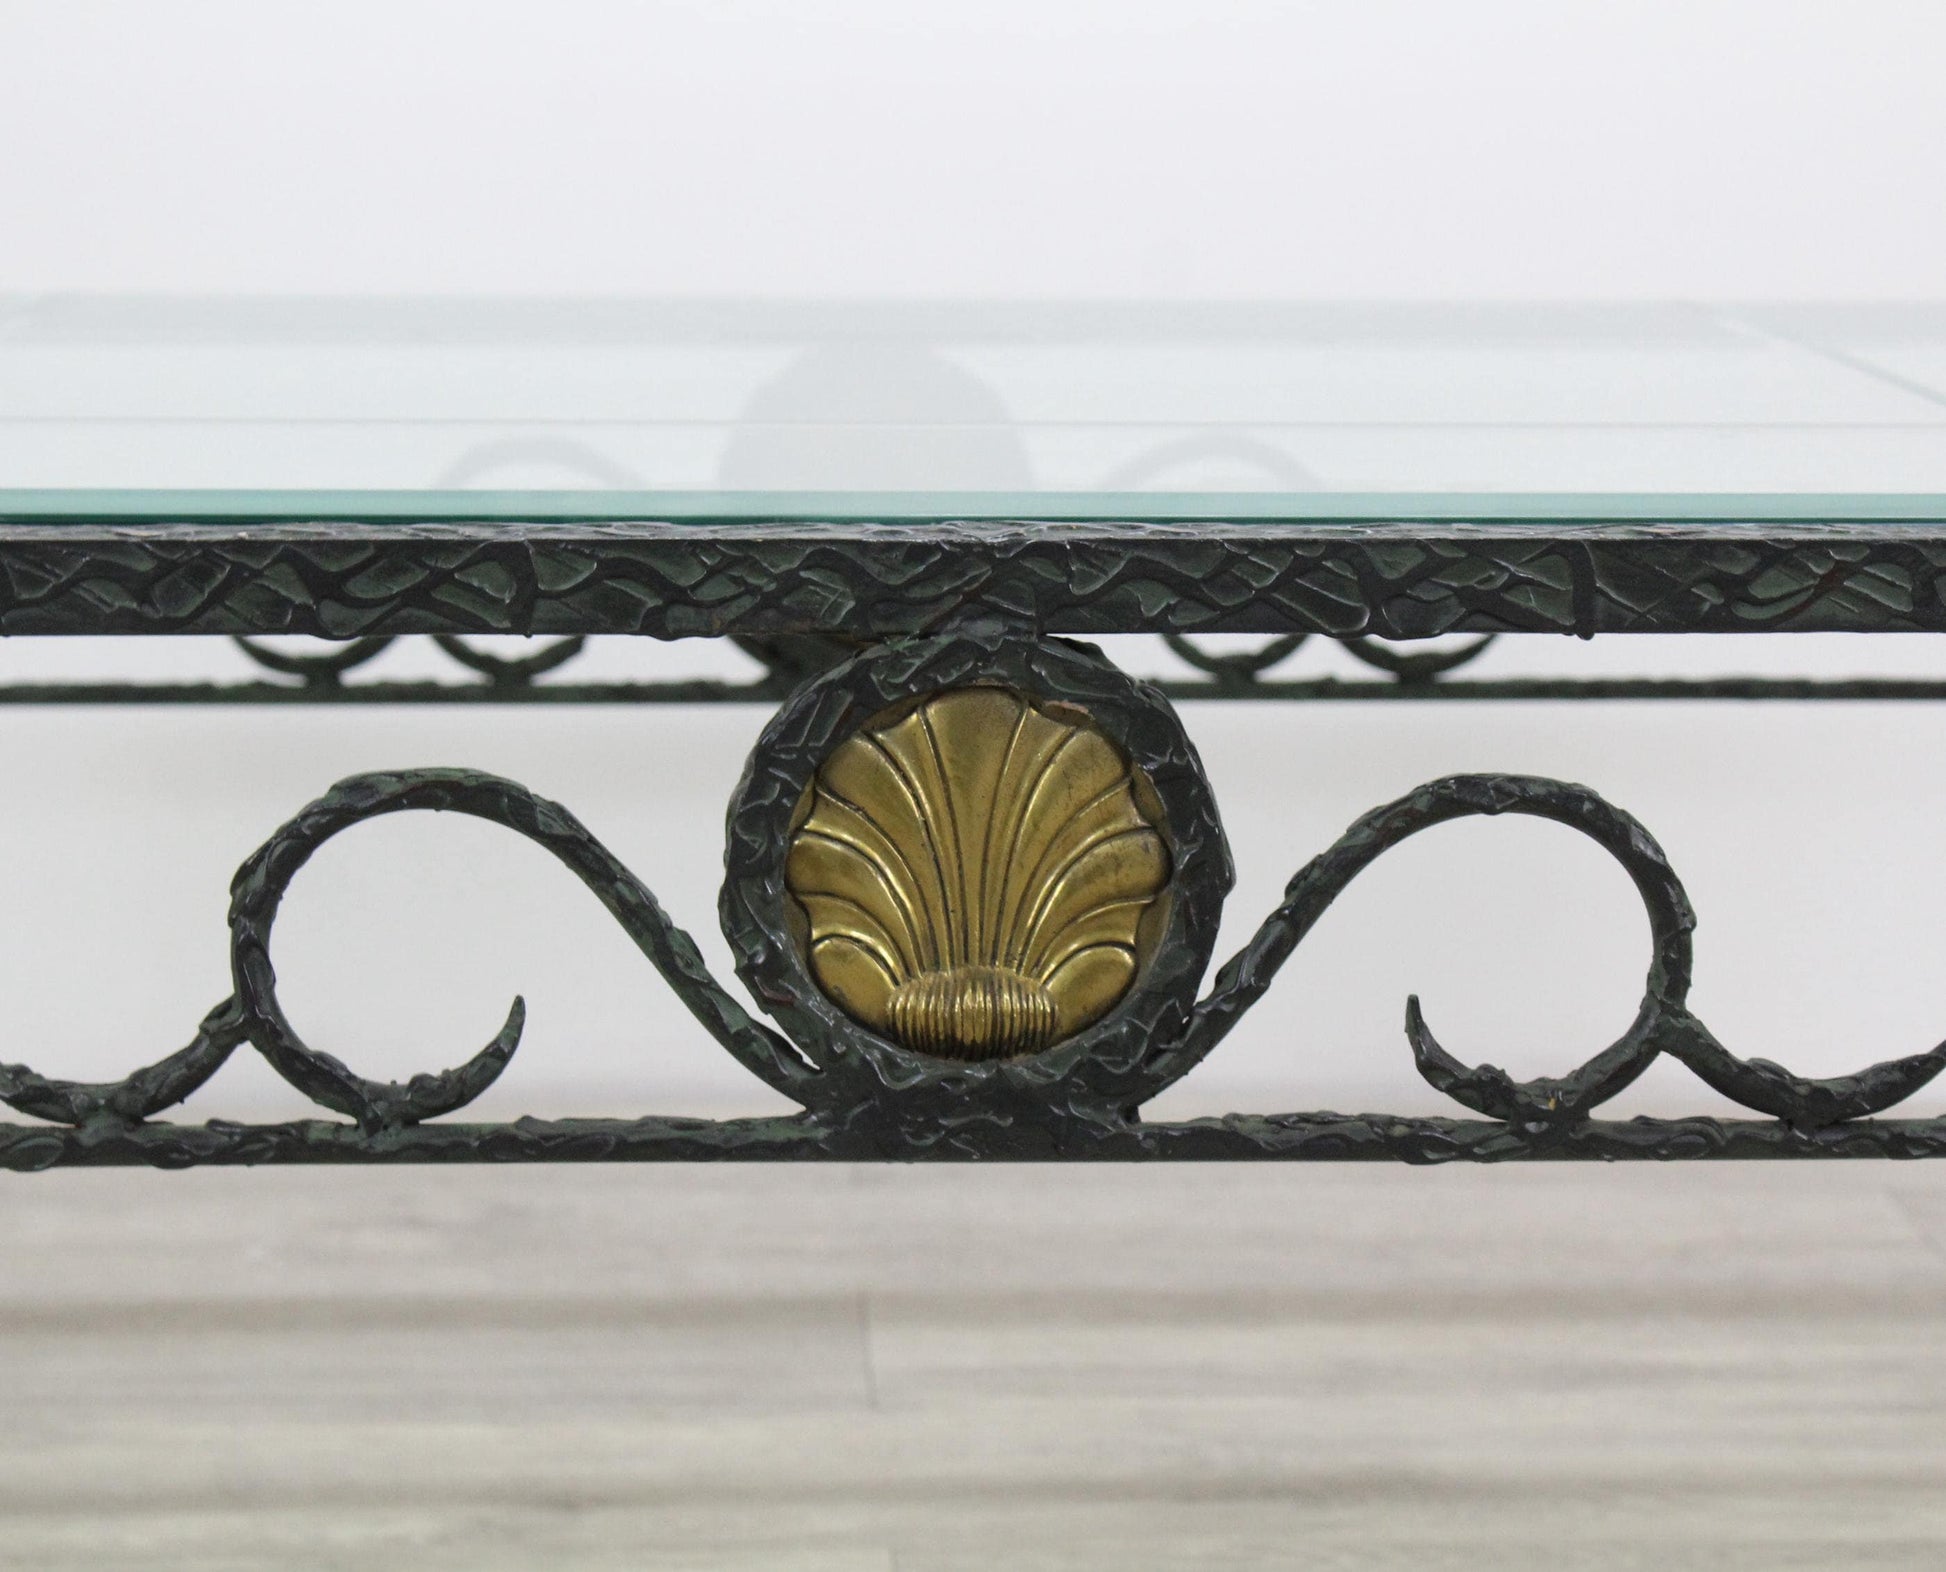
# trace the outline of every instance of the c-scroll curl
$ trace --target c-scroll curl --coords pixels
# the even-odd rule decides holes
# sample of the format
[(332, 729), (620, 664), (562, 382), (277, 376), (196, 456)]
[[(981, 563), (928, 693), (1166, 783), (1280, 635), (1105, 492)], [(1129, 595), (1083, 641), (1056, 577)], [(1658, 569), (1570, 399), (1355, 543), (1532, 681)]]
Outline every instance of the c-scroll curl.
[(255, 663), (271, 671), (302, 677), (307, 687), (336, 687), (345, 673), (374, 659), (392, 644), (392, 636), (368, 636), (334, 643), (334, 647), (320, 653), (298, 654), (279, 651), (249, 636), (237, 635), (230, 641)]
[(1217, 679), (1219, 685), (1247, 688), (1268, 671), (1296, 652), (1309, 638), (1308, 634), (1281, 635), (1252, 650), (1219, 654), (1205, 650), (1186, 635), (1163, 633), (1165, 647), (1189, 665)]
[(1392, 675), (1408, 686), (1429, 684), (1445, 673), (1470, 663), (1484, 653), (1497, 636), (1488, 633), (1456, 648), (1447, 650), (1415, 651), (1400, 650), (1366, 637), (1344, 637), (1338, 641), (1346, 651), (1362, 663)]
[(281, 1009), (268, 945), (276, 914), (293, 877), (319, 847), (349, 826), (388, 813), (416, 810), (461, 812), (511, 828), (548, 850), (588, 886), (708, 1032), (749, 1070), (793, 1098), (815, 1073), (785, 1038), (758, 1022), (714, 981), (689, 935), (673, 923), (645, 885), (565, 808), (501, 777), (466, 770), (422, 769), (357, 775), (340, 782), (279, 830), (241, 866), (233, 883), (230, 915), (232, 968), (245, 1032), (275, 1069), (306, 1096), (375, 1130), (416, 1123), (462, 1107), (486, 1090), (511, 1058), (524, 1026), (525, 1001), (516, 998), (500, 1034), (463, 1066), (399, 1083), (369, 1081), (332, 1056), (305, 1044)]
[(521, 657), (498, 656), (473, 648), (457, 635), (437, 634), (433, 641), (441, 651), (460, 664), (489, 678), (494, 686), (509, 687), (527, 686), (541, 676), (560, 667), (580, 654), (586, 643), (585, 636), (568, 636)]
[(68, 1126), (130, 1125), (144, 1121), (191, 1096), (221, 1067), (246, 1036), (242, 1006), (233, 996), (208, 1012), (191, 1043), (163, 1059), (138, 1070), (119, 1081), (91, 1083), (47, 1078), (23, 1064), (0, 1064), (0, 1101), (29, 1116)]
[(1471, 1109), (1537, 1134), (1578, 1123), (1636, 1079), (1660, 1051), (1670, 1051), (1722, 1095), (1807, 1130), (1874, 1114), (1906, 1098), (1946, 1068), (1946, 1045), (1832, 1080), (1799, 1077), (1765, 1060), (1734, 1057), (1688, 1009), (1696, 918), (1686, 892), (1659, 845), (1640, 823), (1583, 786), (1538, 777), (1467, 775), (1438, 779), (1362, 817), (1331, 847), (1294, 875), (1281, 902), (1246, 945), (1219, 971), (1210, 992), (1196, 1007), (1186, 1035), (1151, 1059), (1151, 1097), (1202, 1061), (1264, 992), (1295, 948), (1353, 879), (1388, 849), (1424, 829), (1459, 818), (1517, 813), (1549, 819), (1587, 835), (1623, 865), (1643, 902), (1651, 928), (1652, 950), (1643, 999), (1632, 1024), (1616, 1041), (1566, 1076), (1520, 1081), (1492, 1064), (1466, 1065), (1443, 1048), (1427, 1025), (1416, 995), (1407, 1001), (1406, 1030), (1418, 1069), (1429, 1083)]

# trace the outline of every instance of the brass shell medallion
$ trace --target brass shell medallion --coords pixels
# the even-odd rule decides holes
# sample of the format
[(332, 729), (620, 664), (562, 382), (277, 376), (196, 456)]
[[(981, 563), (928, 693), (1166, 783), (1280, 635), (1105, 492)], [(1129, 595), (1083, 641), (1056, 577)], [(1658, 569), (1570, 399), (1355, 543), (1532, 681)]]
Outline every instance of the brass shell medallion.
[(818, 985), (856, 1020), (908, 1048), (945, 1058), (975, 1060), (1033, 1054), (1095, 1022), (1126, 993), (1145, 957), (1146, 918), (1169, 882), (1170, 860), (1153, 791), (1117, 747), (1079, 712), (1046, 709), (1007, 689), (973, 686), (938, 694), (872, 722), (835, 748), (820, 767), (798, 812), (785, 863), (786, 884), (806, 920), (806, 956)]

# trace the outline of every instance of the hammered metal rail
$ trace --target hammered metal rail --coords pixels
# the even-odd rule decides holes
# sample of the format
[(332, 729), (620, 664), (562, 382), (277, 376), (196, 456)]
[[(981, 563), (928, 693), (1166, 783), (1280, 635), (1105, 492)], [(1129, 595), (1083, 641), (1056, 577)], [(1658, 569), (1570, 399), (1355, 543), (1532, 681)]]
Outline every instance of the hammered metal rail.
[[(1946, 698), (1946, 679), (1479, 677), (1470, 665), (1499, 633), (1946, 632), (1946, 519), (1920, 500), (1869, 519), (1644, 520), (1215, 518), (842, 520), (747, 517), (317, 518), (0, 516), (0, 634), (302, 634), (339, 642), (336, 649), (298, 654), (246, 642), (267, 679), (244, 683), (0, 682), (0, 703), (468, 704), (774, 701), (860, 640), (916, 636), (990, 620), (1033, 634), (1160, 633), (1197, 674), (1161, 684), (1175, 698), (1303, 700), (1700, 699), (1922, 699)], [(764, 668), (754, 680), (573, 681), (571, 666), (589, 635), (733, 639)], [(457, 681), (347, 680), (400, 635), (431, 635), (466, 677)], [(1367, 680), (1279, 675), (1307, 638), (1329, 638), (1380, 674)], [(559, 640), (514, 659), (466, 643), (468, 634), (538, 635)], [(1216, 652), (1197, 641), (1209, 633), (1259, 633), (1270, 641), (1253, 653)], [(1474, 637), (1452, 652), (1387, 645), (1452, 634)]]
[[(235, 877), (229, 920), (234, 995), (211, 1011), (187, 1047), (114, 1083), (56, 1081), (21, 1065), (0, 1066), (0, 1099), (38, 1123), (0, 1126), (4, 1166), (523, 1161), (794, 1160), (1519, 1160), (1946, 1156), (1946, 1119), (1880, 1119), (1946, 1069), (1946, 1045), (1823, 1080), (1730, 1052), (1689, 1007), (1695, 919), (1682, 884), (1647, 829), (1585, 787), (1532, 776), (1465, 775), (1436, 780), (1366, 815), (1297, 873), (1253, 937), (1202, 986), (1231, 867), (1201, 766), (1165, 698), (1078, 645), (1021, 639), (996, 628), (870, 648), (805, 682), (763, 732), (732, 807), (721, 917), (746, 988), (778, 1025), (765, 1024), (717, 980), (650, 891), (566, 809), (508, 780), (465, 770), (433, 769), (362, 775), (341, 782), (268, 839)], [(1158, 920), (1103, 938), (1141, 955), (1138, 975), (1045, 1047), (1046, 1032), (966, 1037), (979, 1053), (957, 1058), (915, 1048), (874, 1022), (874, 1006), (833, 994), (821, 981), (789, 912), (788, 849), (811, 815), (811, 785), (849, 737), (878, 736), (924, 695), (999, 691), (1082, 716), (1126, 756), (1127, 769), (1106, 785), (1077, 776), (1070, 798), (1111, 805), (1103, 835), (1166, 834), (1167, 899), (1149, 878), (1133, 891)], [(306, 1043), (280, 1006), (270, 950), (275, 917), (293, 876), (328, 839), (379, 815), (424, 810), (465, 813), (509, 828), (549, 850), (599, 899), (710, 1037), (752, 1074), (801, 1106), (796, 1116), (718, 1121), (667, 1118), (530, 1120), (491, 1126), (451, 1120), (499, 1077), (518, 1047), (526, 1010), (516, 998), (500, 1033), (464, 1064), (397, 1083), (375, 1081)], [(1463, 1111), (1453, 1119), (1299, 1112), (1149, 1124), (1139, 1109), (1213, 1053), (1337, 897), (1382, 854), (1416, 834), (1456, 819), (1507, 814), (1543, 817), (1587, 836), (1623, 866), (1644, 905), (1653, 942), (1643, 997), (1634, 1019), (1612, 1044), (1564, 1076), (1523, 1081), (1443, 1047), (1414, 997), (1404, 1012), (1407, 1043), (1420, 1074)], [(156, 1117), (199, 1089), (245, 1041), (330, 1117), (269, 1125), (172, 1123)], [(1598, 1111), (1665, 1053), (1760, 1119), (1601, 1120)], [(1139, 824), (1110, 799), (1134, 791)], [(1019, 735), (1026, 711), (995, 700)]]
[(1946, 631), (1946, 519), (1929, 514), (1870, 522), (1505, 521), (908, 519), (893, 523), (791, 519), (230, 519), (215, 521), (0, 517), (0, 634), (303, 634), (350, 640), (408, 633), (633, 634), (658, 638), (847, 636), (874, 639), (923, 635), (957, 623), (1000, 621), (1037, 635), (1225, 632), (1412, 640), (1452, 633), (1540, 632), (1589, 637), (1611, 633), (1798, 631)]

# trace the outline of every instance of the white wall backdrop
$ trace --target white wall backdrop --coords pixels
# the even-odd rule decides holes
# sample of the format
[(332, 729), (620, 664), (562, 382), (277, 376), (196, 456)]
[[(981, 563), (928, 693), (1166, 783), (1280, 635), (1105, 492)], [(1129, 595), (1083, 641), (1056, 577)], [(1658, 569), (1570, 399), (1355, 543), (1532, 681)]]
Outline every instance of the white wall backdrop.
[(1933, 0), (1334, 0), (997, 0), (916, 6), (902, 1), (354, 0), (273, 6), (242, 0), (0, 0), (0, 289), (691, 293), (780, 295), (1872, 297), (1937, 294), (1946, 221), (1940, 190), (1942, 13)]
[[(1944, 12), (1933, 2), (1070, 5), (123, 4), (0, 0), (0, 291), (1158, 298), (1898, 299), (1946, 294)], [(1222, 948), (1241, 942), (1294, 869), (1365, 809), (1439, 773), (1491, 767), (1581, 779), (1640, 816), (1667, 846), (1701, 913), (1696, 1004), (1732, 1048), (1827, 1074), (1930, 1044), (1946, 1027), (1942, 714), (1933, 706), (1389, 706), (1190, 709), (1242, 868)], [(568, 803), (645, 878), (727, 972), (713, 917), (723, 810), (760, 711), (4, 711), (4, 1053), (55, 1074), (108, 1075), (177, 1045), (227, 989), (224, 913), (229, 872), (273, 827), (340, 775), (385, 765), (465, 764), (502, 772)], [(451, 1064), (493, 1033), (514, 990), (530, 999), (529, 1043), (480, 1112), (705, 1111), (767, 1104), (685, 1017), (587, 894), (539, 851), (492, 827), (415, 815), (368, 826), (330, 845), (298, 881), (279, 933), (286, 1003), (309, 1038), (376, 1074)], [(1413, 1076), (1399, 1026), (1409, 989), (1452, 1049), (1527, 1073), (1565, 1069), (1626, 1025), (1646, 958), (1646, 927), (1620, 871), (1571, 833), (1535, 823), (1465, 823), (1388, 855), (1305, 945), (1268, 1001), (1168, 1106), (1442, 1106)], [(245, 1053), (191, 1106), (210, 1113), (303, 1112), (301, 1101)], [(1695, 661), (1699, 652), (1644, 644), (1546, 652), (1557, 669)], [(1820, 639), (1737, 659), (1856, 670), (1857, 645)], [(1625, 1107), (1709, 1108), (1695, 1083), (1659, 1066)], [(1946, 674), (1946, 651), (1917, 638), (1870, 652), (1878, 664)]]

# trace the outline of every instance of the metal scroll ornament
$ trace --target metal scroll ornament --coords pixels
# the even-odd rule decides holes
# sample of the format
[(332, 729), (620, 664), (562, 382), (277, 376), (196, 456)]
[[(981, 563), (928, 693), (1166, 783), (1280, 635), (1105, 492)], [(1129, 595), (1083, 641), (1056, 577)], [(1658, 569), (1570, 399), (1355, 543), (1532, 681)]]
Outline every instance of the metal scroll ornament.
[(1154, 1047), (1186, 1032), (1232, 876), (1229, 854), (1203, 769), (1171, 705), (1083, 644), (1029, 638), (997, 627), (874, 646), (802, 686), (759, 736), (730, 811), (721, 918), (746, 985), (802, 1052), (851, 1097), (897, 1102), (901, 1117), (923, 1122), (983, 1115), (1009, 1121), (1054, 1097), (1061, 1107), (1111, 1110), (1145, 1089), (1144, 1062)]
[(932, 695), (877, 716), (833, 750), (804, 794), (789, 842), (785, 880), (802, 918), (809, 967), (819, 986), (853, 1018), (912, 1050), (951, 1059), (977, 1060), (1034, 1054), (1101, 1018), (1126, 993), (1154, 939), (1153, 913), (1171, 872), (1160, 806), (1141, 772), (1076, 706), (1046, 705), (998, 686), (974, 686)]
[[(730, 808), (720, 915), (742, 979), (765, 1022), (713, 976), (700, 950), (638, 877), (565, 807), (510, 781), (466, 769), (409, 769), (343, 779), (273, 834), (236, 872), (229, 918), (233, 990), (182, 1049), (110, 1083), (68, 1082), (0, 1061), (0, 1100), (29, 1121), (0, 1121), (0, 1166), (672, 1160), (1519, 1160), (1758, 1157), (1946, 1156), (1946, 1117), (1878, 1118), (1946, 1071), (1946, 1044), (1822, 1080), (1731, 1052), (1689, 1007), (1696, 918), (1680, 881), (1646, 828), (1584, 787), (1538, 777), (1469, 774), (1436, 779), (1364, 815), (1302, 866), (1241, 950), (1208, 974), (1232, 864), (1196, 752), (1166, 698), (1082, 645), (987, 624), (860, 649), (803, 681), (761, 733)], [(742, 1119), (568, 1118), (480, 1124), (454, 1118), (493, 1085), (517, 1050), (527, 1011), (517, 997), (493, 1039), (464, 1062), (400, 1082), (373, 1080), (302, 1036), (279, 1001), (271, 932), (292, 880), (326, 841), (379, 816), (418, 811), (458, 812), (498, 824), (545, 849), (590, 890), (711, 1039), (801, 1111)], [(1287, 1113), (1151, 1122), (1142, 1110), (1209, 1055), (1254, 1006), (1339, 895), (1389, 849), (1454, 820), (1505, 815), (1542, 817), (1591, 839), (1629, 875), (1648, 917), (1651, 956), (1640, 1006), (1622, 1035), (1564, 1075), (1524, 1080), (1448, 1051), (1411, 998), (1404, 1026), (1416, 1068), (1464, 1117)], [(263, 1125), (161, 1120), (246, 1044), (330, 1117)], [(1596, 1113), (1664, 1055), (1763, 1119), (1601, 1120)]]

